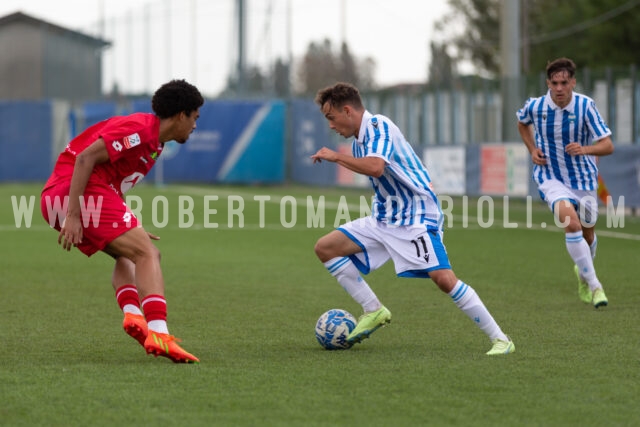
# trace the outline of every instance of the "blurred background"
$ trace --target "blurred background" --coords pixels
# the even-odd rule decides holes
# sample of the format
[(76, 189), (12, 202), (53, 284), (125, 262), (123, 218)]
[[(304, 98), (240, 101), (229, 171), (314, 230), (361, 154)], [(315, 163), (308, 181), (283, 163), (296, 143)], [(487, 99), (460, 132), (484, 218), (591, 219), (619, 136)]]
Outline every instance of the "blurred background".
[(150, 110), (149, 98), (158, 86), (173, 78), (185, 79), (198, 86), (207, 99), (196, 131), (186, 146), (170, 145), (150, 178), (161, 184), (174, 182), (263, 184), (366, 185), (366, 180), (331, 165), (312, 165), (308, 156), (323, 146), (349, 151), (349, 142), (333, 135), (312, 99), (317, 90), (340, 80), (358, 85), (370, 112), (385, 114), (396, 122), (430, 169), (438, 192), (449, 194), (486, 194), (524, 196), (537, 193), (530, 180), (530, 158), (517, 133), (515, 114), (528, 97), (546, 93), (544, 69), (548, 61), (567, 55), (577, 63), (577, 91), (592, 97), (612, 131), (617, 150), (613, 156), (601, 158), (600, 167), (608, 193), (631, 208), (640, 207), (640, 91), (637, 68), (640, 58), (640, 0), (585, 0), (566, 2), (547, 0), (326, 0), (320, 3), (297, 0), (92, 0), (29, 1), (3, 0), (0, 6), (0, 150), (5, 153), (0, 160), (0, 181), (37, 181), (46, 179), (58, 154), (72, 137), (88, 126), (111, 115)]

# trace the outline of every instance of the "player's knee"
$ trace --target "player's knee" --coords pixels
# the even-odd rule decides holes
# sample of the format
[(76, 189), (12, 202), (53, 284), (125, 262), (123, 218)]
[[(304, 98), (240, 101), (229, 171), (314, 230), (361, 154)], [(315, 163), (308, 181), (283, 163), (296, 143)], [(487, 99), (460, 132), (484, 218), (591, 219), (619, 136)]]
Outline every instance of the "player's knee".
[(154, 245), (150, 243), (145, 243), (137, 245), (131, 249), (131, 254), (130, 258), (133, 262), (137, 264), (141, 260), (154, 260), (159, 263), (161, 259), (161, 254), (158, 248)]
[(160, 251), (155, 245), (151, 244), (149, 246), (149, 256), (150, 256), (157, 260), (158, 263), (160, 263), (161, 259), (161, 253)]
[(322, 258), (322, 256), (321, 256), (324, 252), (324, 247), (320, 239), (315, 243), (314, 247), (314, 251), (318, 258)]
[(451, 269), (446, 269), (444, 270), (437, 270), (429, 274), (432, 280), (438, 287), (442, 292), (448, 293), (452, 291), (455, 286), (458, 280), (456, 276)]
[(572, 233), (582, 231), (582, 227), (579, 220), (573, 219), (571, 219), (568, 224), (565, 228), (566, 232), (568, 232)]
[(314, 247), (314, 251), (316, 255), (320, 260), (324, 262), (332, 258), (330, 248), (327, 243), (327, 239), (323, 237), (319, 239), (316, 243)]
[(161, 261), (162, 255), (160, 250), (154, 245), (152, 243), (151, 248), (151, 256), (155, 258), (159, 264)]

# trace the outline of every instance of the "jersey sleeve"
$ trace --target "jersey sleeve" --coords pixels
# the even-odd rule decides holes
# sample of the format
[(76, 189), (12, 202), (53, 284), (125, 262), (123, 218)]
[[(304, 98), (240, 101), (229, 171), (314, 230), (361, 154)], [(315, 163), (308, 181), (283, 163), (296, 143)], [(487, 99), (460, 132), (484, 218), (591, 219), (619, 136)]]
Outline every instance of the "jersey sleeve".
[(530, 109), (531, 105), (535, 98), (528, 98), (523, 107), (517, 111), (516, 115), (519, 122), (526, 125), (533, 123)]
[(370, 120), (367, 126), (366, 130), (369, 136), (367, 144), (367, 156), (378, 157), (383, 158), (388, 163), (393, 150), (393, 140), (391, 130), (389, 125), (386, 121), (374, 116)]
[(612, 133), (602, 118), (593, 100), (591, 100), (587, 103), (587, 107), (585, 113), (585, 122), (590, 134), (593, 141), (597, 141), (608, 136), (612, 134)]
[(144, 142), (146, 134), (145, 126), (142, 123), (123, 117), (109, 122), (103, 129), (100, 134), (105, 143), (111, 162), (114, 162), (121, 158), (127, 157), (137, 150), (131, 150), (139, 146)]

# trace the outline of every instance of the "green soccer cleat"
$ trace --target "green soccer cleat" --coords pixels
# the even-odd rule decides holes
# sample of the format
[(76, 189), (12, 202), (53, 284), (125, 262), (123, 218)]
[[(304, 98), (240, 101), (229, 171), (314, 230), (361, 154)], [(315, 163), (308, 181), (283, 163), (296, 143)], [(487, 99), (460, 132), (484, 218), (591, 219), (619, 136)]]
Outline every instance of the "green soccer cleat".
[(592, 302), (592, 293), (588, 285), (582, 278), (580, 275), (579, 269), (577, 265), (574, 265), (574, 271), (578, 280), (578, 293), (579, 297), (584, 303), (589, 304)]
[(500, 355), (507, 354), (515, 352), (515, 346), (513, 342), (509, 339), (508, 341), (501, 340), (497, 338), (492, 341), (493, 347), (485, 354), (490, 356), (495, 355)]
[(597, 289), (593, 291), (593, 296), (592, 301), (595, 308), (603, 307), (608, 305), (608, 300), (603, 289), (601, 288), (597, 288)]
[(357, 343), (369, 337), (370, 334), (391, 321), (391, 313), (386, 307), (382, 306), (381, 308), (373, 312), (363, 314), (359, 319), (357, 324), (353, 331), (346, 338), (347, 342), (352, 343)]

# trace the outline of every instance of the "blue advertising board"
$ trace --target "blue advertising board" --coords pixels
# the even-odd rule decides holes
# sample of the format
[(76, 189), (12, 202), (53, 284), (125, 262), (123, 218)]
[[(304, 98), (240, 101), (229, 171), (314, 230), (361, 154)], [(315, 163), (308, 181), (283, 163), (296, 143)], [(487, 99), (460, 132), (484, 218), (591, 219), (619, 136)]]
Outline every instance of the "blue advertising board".
[(50, 101), (0, 101), (0, 162), (0, 181), (38, 181), (47, 179), (51, 171), (51, 163), (53, 142), (52, 137), (52, 106)]
[(175, 182), (279, 183), (284, 181), (284, 110), (284, 103), (277, 101), (217, 101), (205, 103), (200, 110), (200, 115), (196, 129), (184, 145), (175, 144), (169, 152), (159, 157), (163, 162), (163, 174), (162, 181), (166, 183)]
[(335, 185), (337, 177), (337, 167), (335, 163), (325, 162), (314, 165), (310, 156), (324, 146), (333, 149), (337, 149), (336, 139), (332, 137), (326, 120), (315, 103), (311, 100), (301, 99), (292, 101), (291, 106), (292, 141), (289, 150), (291, 154), (291, 179), (297, 183), (317, 185)]

